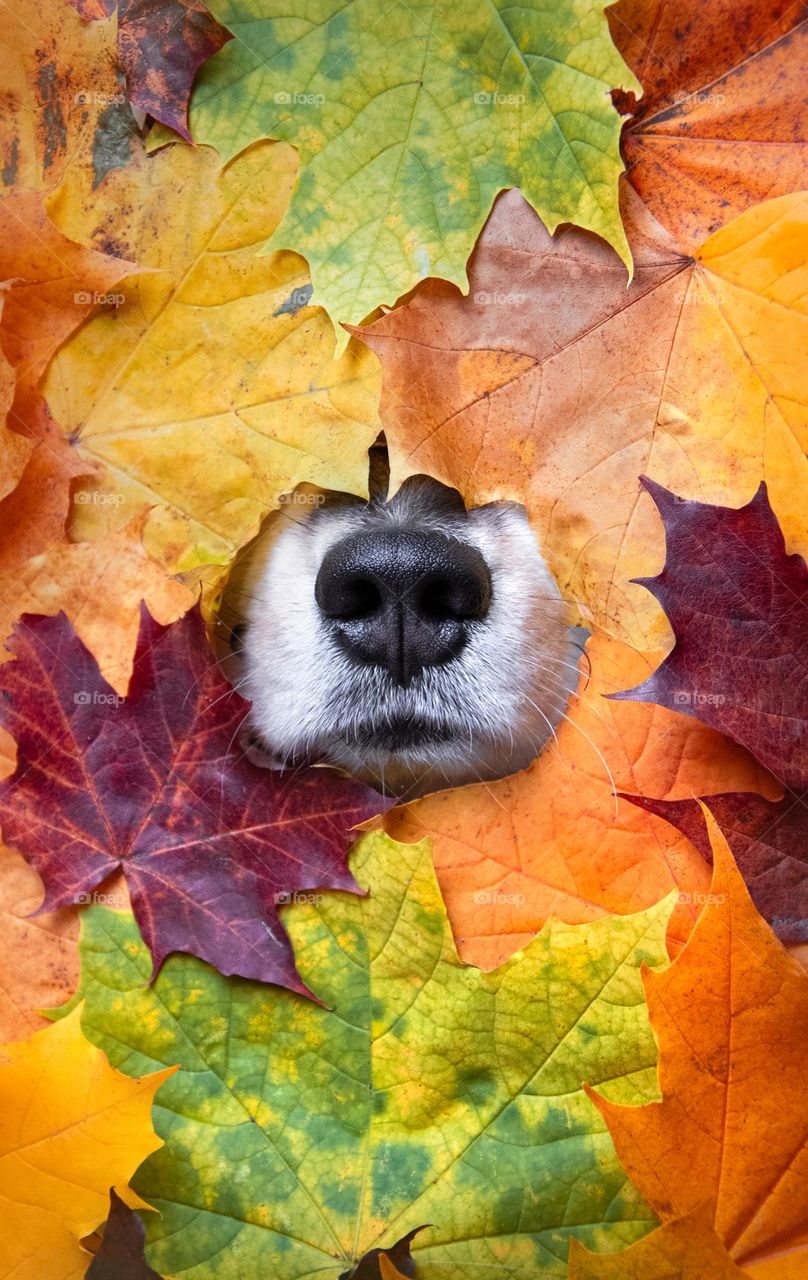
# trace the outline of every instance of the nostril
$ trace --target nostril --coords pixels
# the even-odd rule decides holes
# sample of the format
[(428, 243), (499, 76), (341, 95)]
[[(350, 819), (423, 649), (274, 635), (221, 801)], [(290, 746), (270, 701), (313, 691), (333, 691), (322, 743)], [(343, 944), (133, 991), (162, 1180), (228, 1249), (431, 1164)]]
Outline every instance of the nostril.
[(490, 603), (490, 578), (482, 563), (479, 568), (475, 564), (473, 571), (458, 568), (450, 574), (433, 575), (419, 585), (416, 604), (417, 611), (424, 617), (438, 622), (446, 620), (473, 620), (485, 617)]
[(315, 589), (317, 604), (326, 617), (345, 621), (360, 620), (371, 616), (381, 608), (383, 601), (382, 592), (377, 582), (369, 575), (358, 573), (338, 573), (326, 575), (319, 575)]
[(468, 544), (436, 532), (393, 529), (358, 533), (335, 543), (324, 555), (315, 584), (315, 598), (334, 641), (358, 664), (383, 666), (398, 683), (405, 685), (424, 668), (442, 665), (458, 655), (470, 638), (472, 621), (485, 617), (491, 600), (491, 577), (480, 551)]

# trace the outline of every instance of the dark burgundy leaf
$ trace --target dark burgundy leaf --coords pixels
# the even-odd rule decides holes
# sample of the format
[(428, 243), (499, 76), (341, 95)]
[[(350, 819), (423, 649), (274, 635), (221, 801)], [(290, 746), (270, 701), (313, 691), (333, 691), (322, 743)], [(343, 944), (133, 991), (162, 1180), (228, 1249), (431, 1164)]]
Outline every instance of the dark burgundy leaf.
[(413, 1238), (426, 1227), (422, 1225), (412, 1230), (388, 1248), (375, 1248), (370, 1250), (361, 1257), (354, 1268), (340, 1276), (339, 1280), (379, 1280), (382, 1274), (379, 1262), (380, 1255), (385, 1255), (393, 1265), (398, 1273), (407, 1277), (414, 1277), (416, 1273), (414, 1261), (411, 1254), (410, 1247)]
[[(750, 793), (728, 793), (704, 797), (704, 802), (713, 813), (730, 846), (757, 908), (785, 944), (808, 943), (808, 793), (802, 796), (787, 794), (783, 800), (772, 802)], [(684, 833), (708, 861), (712, 861), (710, 842), (702, 809), (696, 800), (665, 801), (625, 794), (624, 798), (647, 811), (665, 819)]]
[[(188, 129), (188, 109), (190, 94), (198, 67), (232, 39), (232, 34), (214, 19), (201, 0), (118, 0), (118, 54), (126, 79), (129, 97), (132, 104), (175, 131), (187, 141), (191, 141)], [(115, 10), (115, 0), (70, 0), (83, 18), (92, 19), (107, 17)]]
[(141, 1220), (118, 1196), (112, 1188), (110, 1194), (110, 1210), (101, 1245), (85, 1274), (85, 1280), (161, 1280), (160, 1276), (146, 1263), (144, 1252), (145, 1229)]
[(669, 619), (675, 635), (675, 647), (650, 678), (638, 687), (609, 696), (619, 699), (653, 702), (699, 719), (743, 745), (785, 784), (801, 791), (808, 787), (808, 569), (801, 556), (786, 554), (783, 536), (768, 499), (765, 483), (747, 505), (737, 510), (678, 498), (660, 485), (643, 477), (641, 481), (656, 503), (665, 526), (667, 550), (664, 568), (658, 577), (638, 580), (658, 598)]
[(47, 891), (41, 912), (91, 900), (93, 890), (112, 873), (123, 868), (135, 915), (154, 959), (154, 974), (169, 951), (186, 951), (207, 961), (225, 973), (277, 983), (305, 993), (276, 904), (301, 891), (329, 888), (360, 892), (345, 863), (350, 830), (389, 805), (370, 788), (321, 767), (284, 775), (256, 767), (233, 747), (249, 705), (229, 686), (213, 661), (198, 607), (175, 624), (162, 628), (144, 610), (129, 696), (124, 703), (100, 677), (96, 663), (63, 617), (23, 616), (10, 644), (17, 660), (3, 666), (2, 724), (18, 742), (18, 767), (12, 779), (0, 784), (0, 814), (6, 837), (40, 872)]

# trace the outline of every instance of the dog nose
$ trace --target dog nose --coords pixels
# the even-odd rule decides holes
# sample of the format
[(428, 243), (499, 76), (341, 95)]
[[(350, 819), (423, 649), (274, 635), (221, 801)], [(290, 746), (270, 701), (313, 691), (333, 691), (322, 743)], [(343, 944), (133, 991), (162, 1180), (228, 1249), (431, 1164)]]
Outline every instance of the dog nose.
[(382, 665), (400, 685), (407, 685), (422, 669), (446, 663), (460, 652), (467, 640), (469, 625), (485, 617), (491, 598), (491, 577), (484, 558), (476, 548), (437, 532), (390, 530), (353, 534), (333, 546), (324, 557), (315, 583), (315, 599), (343, 650), (361, 665)]

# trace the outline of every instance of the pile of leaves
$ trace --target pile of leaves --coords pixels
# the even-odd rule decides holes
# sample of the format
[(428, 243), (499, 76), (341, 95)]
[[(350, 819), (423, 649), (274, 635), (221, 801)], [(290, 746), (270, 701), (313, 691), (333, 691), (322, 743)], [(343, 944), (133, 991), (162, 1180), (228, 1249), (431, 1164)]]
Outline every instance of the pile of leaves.
[[(50, 0), (38, 9), (7, 0), (0, 57), (7, 78), (0, 138), (0, 609), (2, 749), (0, 887), (0, 1218), (3, 1280), (124, 1280), (343, 1277), (798, 1280), (808, 1275), (808, 656), (808, 407), (808, 179), (804, 77), (808, 30), (801, 8), (763, 0), (567, 0), (555, 5), (291, 2), (282, 14), (258, 0)], [(503, 499), (524, 503), (574, 620), (590, 631), (577, 689), (554, 738), (524, 773), (398, 805), (326, 768), (280, 775), (256, 768), (235, 745), (248, 707), (223, 676), (208, 637), (229, 566), (272, 511), (302, 483), (366, 495), (368, 447), (384, 430), (394, 485), (423, 472), (459, 489), (468, 505)]]

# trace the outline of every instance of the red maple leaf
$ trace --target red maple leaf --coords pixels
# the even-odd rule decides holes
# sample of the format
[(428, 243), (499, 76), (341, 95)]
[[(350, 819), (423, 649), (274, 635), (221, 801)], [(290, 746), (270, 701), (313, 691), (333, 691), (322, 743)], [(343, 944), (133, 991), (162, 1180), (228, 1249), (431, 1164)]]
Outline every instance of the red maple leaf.
[(786, 553), (784, 539), (763, 483), (747, 506), (735, 509), (681, 499), (644, 476), (641, 481), (657, 505), (666, 531), (666, 561), (657, 577), (636, 580), (649, 589), (663, 606), (675, 634), (675, 647), (650, 678), (636, 688), (609, 696), (618, 699), (652, 702), (697, 718), (743, 745), (784, 784), (802, 791), (808, 784), (808, 570), (800, 555)]
[[(808, 796), (788, 794), (780, 801), (771, 801), (752, 793), (726, 793), (703, 797), (727, 840), (757, 909), (785, 944), (808, 943)], [(621, 793), (622, 797), (643, 809), (665, 819), (680, 830), (696, 847), (708, 862), (713, 863), (707, 823), (697, 799), (661, 800)]]
[(175, 624), (162, 628), (144, 609), (129, 695), (124, 702), (101, 678), (95, 661), (63, 617), (23, 616), (9, 645), (17, 659), (3, 666), (2, 723), (18, 742), (18, 767), (12, 778), (0, 785), (0, 814), (6, 837), (40, 872), (47, 892), (40, 912), (92, 900), (94, 889), (121, 868), (131, 893), (133, 911), (154, 960), (154, 977), (168, 952), (190, 952), (229, 974), (271, 982), (308, 994), (296, 971), (291, 945), (276, 908), (299, 892), (328, 888), (361, 893), (346, 864), (350, 830), (389, 804), (369, 788), (323, 768), (279, 774), (256, 767), (233, 747), (249, 705), (227, 683), (213, 660), (198, 607)]
[[(645, 477), (642, 482), (655, 500), (665, 525), (667, 550), (664, 570), (655, 578), (641, 580), (664, 606), (677, 640), (669, 656), (644, 684), (612, 697), (654, 702), (700, 719), (746, 747), (784, 783), (785, 795), (776, 802), (748, 792), (703, 796), (725, 835), (758, 909), (785, 943), (808, 942), (808, 663), (805, 656), (808, 631), (808, 570), (802, 557), (788, 554), (763, 483), (752, 501), (738, 510), (680, 499)], [(664, 800), (625, 794), (632, 803), (673, 823), (710, 862), (711, 848), (704, 815), (696, 799)]]

